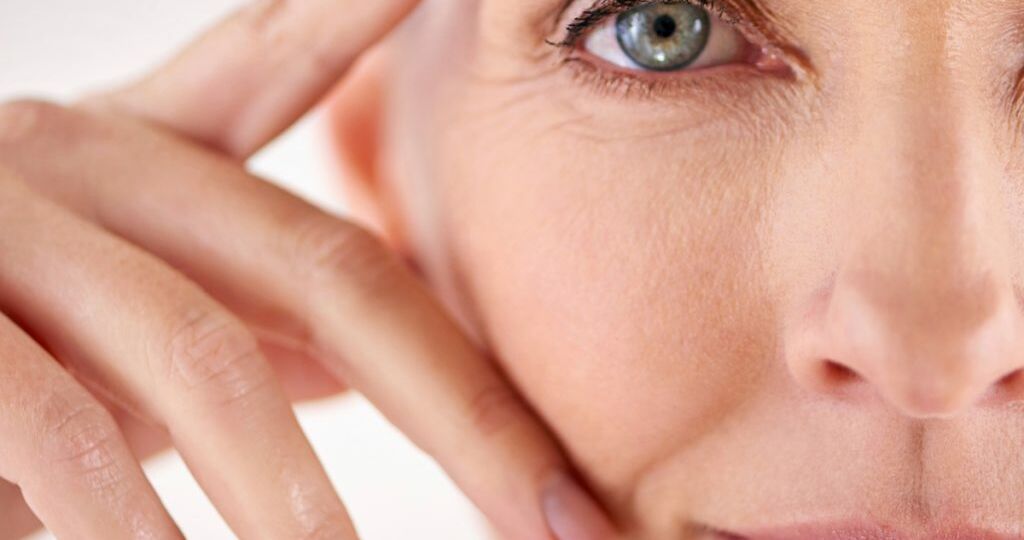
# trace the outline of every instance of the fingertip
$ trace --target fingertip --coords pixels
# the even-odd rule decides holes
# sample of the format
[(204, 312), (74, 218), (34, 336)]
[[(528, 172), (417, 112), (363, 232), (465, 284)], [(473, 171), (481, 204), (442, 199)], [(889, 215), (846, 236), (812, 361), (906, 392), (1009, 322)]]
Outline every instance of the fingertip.
[(567, 473), (558, 472), (549, 479), (542, 495), (541, 505), (550, 531), (556, 540), (613, 540), (614, 530), (610, 521), (596, 501)]

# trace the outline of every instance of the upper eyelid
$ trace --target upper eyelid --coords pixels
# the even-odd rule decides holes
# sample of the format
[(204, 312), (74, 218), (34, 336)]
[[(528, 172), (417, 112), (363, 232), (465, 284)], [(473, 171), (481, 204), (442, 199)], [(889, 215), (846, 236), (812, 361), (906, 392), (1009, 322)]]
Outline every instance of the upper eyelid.
[[(550, 45), (567, 48), (574, 46), (588, 30), (610, 17), (640, 6), (662, 2), (694, 5), (708, 10), (728, 24), (739, 26), (743, 26), (742, 22), (728, 7), (728, 3), (733, 0), (595, 0), (592, 5), (583, 11), (564, 28), (565, 37), (558, 41), (547, 40)], [(564, 16), (565, 12), (571, 7), (575, 0), (567, 0), (557, 16), (559, 20)]]

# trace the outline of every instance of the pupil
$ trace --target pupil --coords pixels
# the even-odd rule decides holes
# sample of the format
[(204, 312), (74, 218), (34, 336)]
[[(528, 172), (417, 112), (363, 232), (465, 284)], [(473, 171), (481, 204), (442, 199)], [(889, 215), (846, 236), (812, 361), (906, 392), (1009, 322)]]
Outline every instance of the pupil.
[(668, 15), (662, 15), (653, 20), (653, 30), (659, 37), (665, 39), (674, 35), (677, 29), (677, 24), (674, 18)]

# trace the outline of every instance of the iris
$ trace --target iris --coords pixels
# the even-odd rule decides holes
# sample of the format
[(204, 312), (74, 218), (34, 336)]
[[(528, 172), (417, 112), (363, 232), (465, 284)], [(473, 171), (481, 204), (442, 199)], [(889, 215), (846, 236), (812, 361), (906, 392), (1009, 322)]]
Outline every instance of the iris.
[(629, 58), (643, 68), (660, 71), (672, 71), (682, 69), (696, 60), (707, 46), (711, 26), (709, 14), (706, 9), (693, 5), (676, 2), (665, 2), (637, 7), (619, 15), (616, 22), (617, 38), (620, 46)]

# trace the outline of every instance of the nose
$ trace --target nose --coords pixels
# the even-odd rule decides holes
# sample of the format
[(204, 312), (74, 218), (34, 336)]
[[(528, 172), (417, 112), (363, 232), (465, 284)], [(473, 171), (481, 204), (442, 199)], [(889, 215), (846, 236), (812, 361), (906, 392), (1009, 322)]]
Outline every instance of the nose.
[(1024, 392), (1024, 378), (1020, 376), (1023, 363), (1016, 337), (1022, 334), (1018, 303), (1013, 289), (991, 273), (976, 276), (958, 275), (935, 269), (928, 275), (889, 271), (866, 263), (878, 259), (864, 256), (843, 269), (819, 294), (816, 301), (818, 314), (810, 318), (812, 329), (805, 332), (802, 351), (789, 357), (790, 369), (797, 381), (817, 393), (863, 401), (878, 396), (909, 418), (952, 417), (979, 403), (997, 404), (1019, 399)]
[(1005, 257), (1000, 256), (996, 234), (978, 225), (980, 218), (963, 204), (936, 206), (919, 198), (914, 203), (901, 203), (899, 218), (886, 220), (885, 226), (865, 222), (850, 228), (855, 231), (841, 260), (804, 303), (787, 339), (787, 362), (794, 379), (815, 392), (852, 399), (878, 396), (903, 414), (914, 418), (951, 417), (979, 403), (997, 404), (1024, 398), (1024, 356), (1021, 302)]
[[(1014, 278), (1021, 273), (1013, 268), (1015, 243), (1002, 182), (1005, 172), (971, 130), (951, 116), (937, 117), (924, 109), (908, 105), (899, 112), (890, 111), (872, 133), (885, 133), (885, 146), (863, 142), (833, 148), (830, 158), (854, 165), (837, 167), (832, 186), (845, 186), (842, 207), (819, 224), (835, 240), (830, 262), (815, 262), (819, 277), (809, 284), (789, 319), (784, 339), (786, 364), (795, 381), (813, 392), (863, 402), (880, 400), (905, 415), (916, 418), (951, 417), (983, 404), (995, 405), (1024, 399), (1022, 301)], [(936, 107), (931, 110), (952, 111), (956, 107)]]

